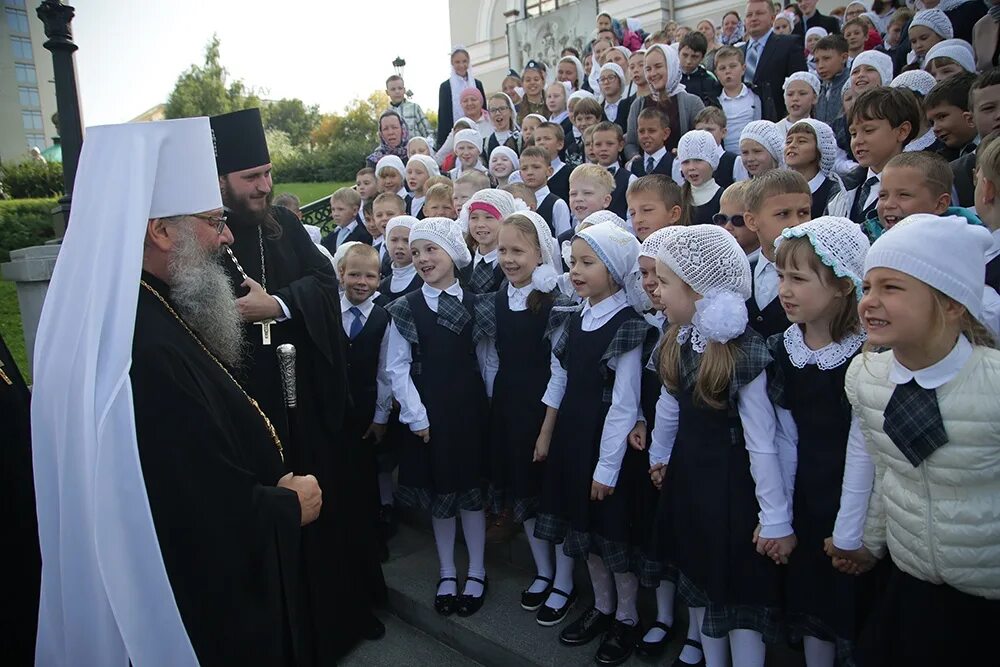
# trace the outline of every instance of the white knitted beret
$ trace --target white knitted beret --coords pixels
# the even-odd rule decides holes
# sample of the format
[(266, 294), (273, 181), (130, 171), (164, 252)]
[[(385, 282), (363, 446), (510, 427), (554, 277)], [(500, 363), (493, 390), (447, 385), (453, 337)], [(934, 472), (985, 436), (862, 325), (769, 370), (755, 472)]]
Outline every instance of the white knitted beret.
[(433, 140), (425, 137), (419, 136), (414, 136), (409, 139), (407, 143), (407, 147), (408, 147), (415, 142), (423, 142), (426, 146), (429, 152), (433, 153)]
[(490, 160), (495, 155), (502, 155), (507, 157), (511, 162), (515, 171), (520, 169), (519, 158), (516, 152), (507, 146), (496, 146), (490, 154)]
[(632, 229), (629, 223), (613, 212), (609, 210), (599, 210), (589, 215), (577, 225), (577, 229), (574, 231), (579, 231), (583, 228), (605, 223), (610, 223), (630, 233)]
[(912, 70), (901, 73), (893, 79), (889, 86), (896, 88), (906, 88), (918, 94), (922, 97), (926, 96), (931, 89), (937, 82), (930, 73), (923, 70)]
[(413, 225), (419, 221), (416, 217), (408, 215), (402, 215), (391, 218), (388, 222), (384, 234), (387, 238), (394, 228), (399, 227), (404, 227), (408, 229), (412, 229)]
[(801, 81), (805, 82), (813, 89), (817, 96), (820, 95), (821, 83), (818, 77), (814, 74), (810, 72), (795, 72), (786, 78), (782, 86), (783, 91), (787, 89), (790, 83), (797, 81)]
[(409, 158), (409, 163), (416, 162), (424, 167), (430, 177), (439, 176), (440, 174), (440, 169), (436, 161), (429, 156), (421, 154), (417, 154)]
[(934, 59), (941, 57), (946, 57), (952, 59), (967, 71), (971, 73), (976, 73), (975, 60), (973, 51), (971, 45), (966, 41), (959, 39), (948, 39), (935, 44), (926, 54), (924, 60), (924, 68), (926, 69)]
[(805, 223), (784, 229), (775, 242), (775, 247), (779, 248), (784, 239), (806, 237), (823, 263), (831, 268), (837, 277), (850, 278), (855, 285), (856, 295), (860, 300), (866, 255), (871, 245), (859, 225), (847, 218), (832, 216), (822, 216)]
[(444, 217), (436, 217), (417, 221), (411, 228), (409, 239), (411, 245), (418, 240), (426, 240), (437, 244), (446, 251), (458, 268), (463, 268), (471, 262), (471, 255), (465, 242), (461, 228), (457, 222)]
[(893, 65), (891, 57), (884, 53), (872, 50), (867, 50), (857, 55), (854, 59), (851, 69), (852, 74), (859, 66), (866, 65), (876, 70), (880, 76), (880, 84), (885, 87), (890, 83), (893, 77)]
[(969, 224), (965, 218), (958, 216), (938, 216), (931, 214), (913, 214), (896, 224), (873, 243), (864, 263), (865, 274), (875, 268), (889, 268), (905, 273), (927, 284), (965, 306), (973, 317), (981, 319), (983, 312), (983, 293), (985, 277), (985, 253), (992, 247), (992, 235), (985, 227)]
[(682, 165), (686, 160), (701, 160), (707, 162), (711, 165), (713, 172), (718, 168), (719, 161), (718, 146), (713, 135), (705, 130), (690, 130), (680, 137), (677, 149), (677, 156)]
[(910, 24), (911, 28), (915, 26), (923, 26), (929, 29), (944, 39), (951, 39), (955, 36), (952, 24), (946, 13), (937, 8), (918, 11), (914, 16)]
[(821, 27), (816, 26), (808, 29), (805, 34), (804, 41), (807, 41), (810, 36), (816, 36), (822, 38), (828, 36), (828, 31)]
[(740, 142), (746, 139), (755, 141), (765, 148), (779, 166), (782, 164), (784, 139), (780, 130), (775, 123), (765, 120), (756, 120), (748, 123), (743, 129), (740, 136)]
[(457, 148), (459, 144), (464, 142), (474, 145), (481, 153), (483, 144), (481, 135), (477, 129), (465, 129), (459, 131), (455, 136), (454, 146)]
[(375, 167), (375, 171), (376, 177), (383, 170), (381, 169), (388, 167), (396, 170), (399, 174), (401, 178), (405, 180), (405, 168), (401, 159), (395, 155), (386, 155), (378, 160)]
[(535, 228), (539, 241), (540, 251), (543, 263), (550, 266), (554, 269), (560, 268), (555, 259), (555, 242), (548, 224), (542, 216), (529, 209), (528, 210), (518, 211), (517, 214), (523, 216), (532, 222)]
[(640, 257), (645, 257), (657, 259), (660, 251), (667, 242), (672, 232), (668, 231), (674, 228), (672, 225), (655, 231), (648, 236), (641, 244)]
[(824, 174), (829, 175), (833, 173), (837, 157), (837, 150), (838, 148), (834, 131), (827, 123), (810, 118), (799, 121), (792, 126), (793, 128), (800, 123), (807, 124), (812, 128), (816, 135), (820, 171)]
[(714, 225), (694, 225), (690, 226), (673, 226), (665, 228), (664, 240), (657, 257), (698, 294), (705, 295), (713, 290), (733, 292), (745, 301), (751, 294), (751, 272), (746, 254), (739, 245), (734, 236), (721, 227)]

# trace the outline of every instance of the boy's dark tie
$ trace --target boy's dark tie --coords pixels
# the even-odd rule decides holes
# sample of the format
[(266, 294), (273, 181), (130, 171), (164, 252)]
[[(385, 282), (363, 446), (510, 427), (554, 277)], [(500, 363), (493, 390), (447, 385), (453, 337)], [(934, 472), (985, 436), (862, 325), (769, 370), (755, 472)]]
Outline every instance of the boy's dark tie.
[(883, 429), (897, 447), (915, 468), (938, 448), (948, 443), (948, 437), (943, 425), (935, 390), (921, 388), (914, 379), (904, 384), (897, 385), (885, 409)]
[(454, 296), (443, 291), (439, 297), (437, 323), (457, 334), (461, 333), (467, 323), (471, 320), (471, 316), (461, 302)]
[(349, 338), (352, 340), (356, 338), (363, 328), (362, 314), (359, 308), (352, 306), (347, 310), (355, 317), (351, 324), (349, 332)]
[(850, 219), (861, 225), (870, 209), (874, 207), (877, 201), (873, 202), (871, 206), (864, 206), (867, 200), (873, 186), (879, 182), (878, 177), (872, 176), (865, 181), (858, 190), (857, 195), (853, 204)]
[(654, 169), (655, 164), (653, 156), (648, 156), (646, 163), (646, 170), (645, 168), (646, 175), (652, 174)]

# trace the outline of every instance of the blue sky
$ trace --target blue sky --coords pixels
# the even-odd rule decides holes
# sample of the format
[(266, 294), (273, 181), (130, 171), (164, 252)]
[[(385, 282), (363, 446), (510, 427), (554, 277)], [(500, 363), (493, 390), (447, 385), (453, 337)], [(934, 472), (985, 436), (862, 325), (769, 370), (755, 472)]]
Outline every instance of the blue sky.
[(297, 97), (325, 112), (339, 112), (350, 100), (384, 87), (384, 79), (392, 73), (391, 61), (400, 54), (408, 63), (403, 74), (416, 102), (432, 110), (437, 104), (438, 85), (449, 76), (449, 17), (447, 0), (214, 0), (64, 0), (75, 7), (74, 38), (79, 47), (75, 57), (85, 126), (125, 122), (166, 99), (181, 71), (203, 60), (204, 47), (215, 32), (221, 40), (221, 60), (232, 76), (260, 89), (266, 98)]

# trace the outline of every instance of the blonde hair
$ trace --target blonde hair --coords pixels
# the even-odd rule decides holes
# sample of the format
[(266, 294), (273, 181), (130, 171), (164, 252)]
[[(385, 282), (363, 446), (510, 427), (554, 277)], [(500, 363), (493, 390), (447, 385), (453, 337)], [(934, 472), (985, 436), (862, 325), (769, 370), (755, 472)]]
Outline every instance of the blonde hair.
[(774, 169), (748, 181), (744, 191), (744, 202), (745, 210), (755, 213), (759, 212), (767, 199), (776, 196), (791, 194), (800, 194), (811, 195), (811, 191), (808, 183), (800, 173), (786, 169)]
[(746, 185), (750, 181), (736, 181), (725, 189), (721, 195), (720, 202), (731, 202), (736, 205), (741, 209), (745, 209), (745, 189)]
[(517, 199), (521, 199), (533, 211), (537, 206), (537, 198), (533, 190), (522, 182), (509, 183), (499, 188), (512, 194)]
[(428, 190), (435, 185), (442, 184), (452, 187), (452, 183), (451, 179), (446, 176), (442, 175), (438, 175), (429, 177), (425, 183), (425, 195)]
[[(736, 365), (738, 349), (735, 340), (725, 343), (709, 342), (701, 356), (693, 393), (694, 401), (716, 410), (724, 409), (728, 405), (729, 390)], [(680, 329), (679, 325), (674, 324), (670, 326), (663, 336), (660, 347), (659, 366), (659, 375), (665, 387), (673, 394), (681, 391), (680, 351), (681, 347), (677, 342), (677, 336)]]
[(361, 198), (357, 191), (351, 187), (342, 187), (331, 194), (331, 201), (335, 201), (354, 207), (361, 207)]
[(582, 164), (573, 169), (569, 178), (569, 183), (572, 188), (573, 183), (585, 180), (599, 187), (603, 190), (606, 190), (606, 194), (611, 194), (615, 189), (615, 183), (614, 178), (606, 168), (593, 164)]
[(490, 188), (490, 181), (488, 175), (478, 170), (473, 170), (471, 171), (467, 171), (455, 181), (455, 184), (469, 184), (475, 187), (476, 191)]
[(348, 259), (353, 256), (362, 256), (362, 258), (367, 259), (374, 262), (377, 268), (379, 261), (378, 252), (372, 246), (362, 243), (356, 243), (348, 248), (338, 259), (336, 267), (338, 274), (344, 271)]
[(382, 193), (375, 197), (372, 203), (373, 207), (377, 205), (391, 204), (396, 207), (400, 214), (405, 213), (405, 202), (397, 193)]
[(430, 187), (426, 190), (425, 201), (425, 205), (432, 200), (446, 200), (450, 205), (453, 197), (453, 187), (451, 183), (448, 183), (438, 183)]
[(849, 278), (836, 276), (832, 269), (822, 262), (808, 238), (800, 237), (785, 240), (779, 245), (774, 264), (780, 271), (788, 267), (799, 271), (803, 266), (814, 272), (825, 287), (834, 286), (843, 296), (839, 310), (830, 322), (830, 336), (835, 341), (839, 341), (851, 334), (859, 332), (861, 328), (857, 305), (856, 284)]

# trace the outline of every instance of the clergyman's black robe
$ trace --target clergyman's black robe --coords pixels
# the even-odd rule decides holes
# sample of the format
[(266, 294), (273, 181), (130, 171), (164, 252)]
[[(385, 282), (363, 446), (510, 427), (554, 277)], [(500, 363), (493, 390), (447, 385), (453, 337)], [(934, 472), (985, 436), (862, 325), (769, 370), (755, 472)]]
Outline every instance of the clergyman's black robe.
[[(328, 259), (318, 251), (299, 220), (284, 208), (273, 207), (270, 212), (281, 228), (280, 236), (262, 228), (267, 292), (283, 301), (292, 317), (271, 327), (272, 345), (262, 345), (261, 326), (248, 324), (246, 330), (252, 349), (244, 368), (248, 388), (287, 433), (288, 425), (275, 349), (284, 342), (296, 346), (297, 409), (294, 436), (286, 448), (286, 462), (296, 474), (315, 474), (323, 492), (323, 508), (317, 521), (303, 529), (303, 559), (316, 665), (330, 664), (356, 644), (365, 631), (366, 611), (385, 599), (385, 586), (377, 551), (376, 521), (378, 507), (375, 460), (371, 445), (353, 441), (345, 435), (344, 416), (350, 405), (339, 295), (335, 273)], [(233, 252), (250, 278), (262, 282), (259, 227), (230, 213), (229, 226), (234, 237)], [(239, 296), (247, 291), (238, 287), (244, 280), (227, 256), (222, 257)]]
[[(149, 290), (140, 287), (130, 372), (139, 455), (155, 528), (166, 571), (187, 633), (201, 665), (303, 665), (301, 632), (300, 507), (296, 492), (274, 486), (286, 471), (263, 419), (235, 384)], [(143, 279), (169, 300), (169, 289), (163, 282), (144, 272)]]
[(41, 562), (39, 549), (31, 454), (29, 391), (2, 337), (0, 339), (0, 454), (0, 492), (4, 509), (4, 558), (7, 575), (3, 589), (2, 639), (0, 643), (0, 652), (7, 664), (14, 666), (33, 664), (39, 600)]

